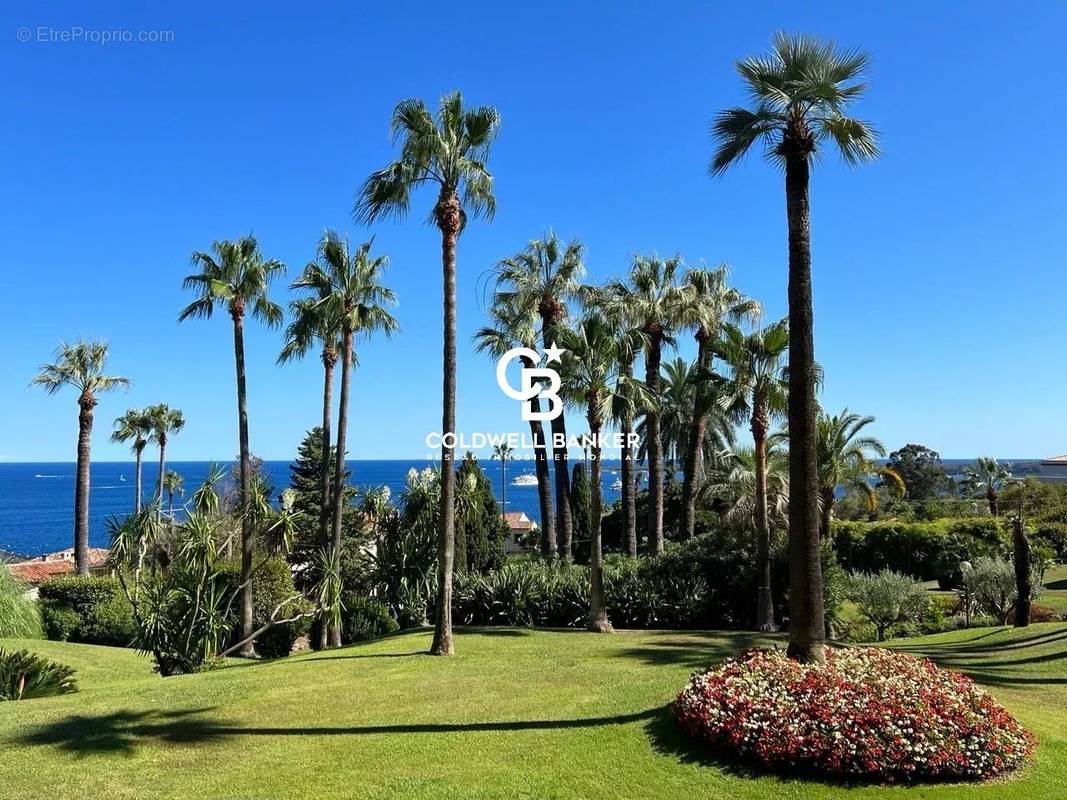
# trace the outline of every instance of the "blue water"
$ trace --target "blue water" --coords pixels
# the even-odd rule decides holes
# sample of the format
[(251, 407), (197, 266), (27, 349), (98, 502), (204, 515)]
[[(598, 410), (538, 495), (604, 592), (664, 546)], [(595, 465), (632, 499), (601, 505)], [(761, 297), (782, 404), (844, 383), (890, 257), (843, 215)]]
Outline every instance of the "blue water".
[[(27, 555), (39, 555), (72, 547), (75, 464), (71, 463), (0, 463), (0, 550)], [(108, 543), (106, 522), (109, 517), (129, 513), (134, 506), (134, 464), (121, 462), (93, 462), (91, 470), (90, 510), (90, 546), (106, 547)], [(427, 461), (348, 461), (355, 486), (389, 485), (395, 500), (401, 494), (409, 468), (426, 468)], [(510, 485), (512, 477), (533, 470), (533, 461), (520, 461), (507, 464), (506, 510), (525, 512), (532, 520), (539, 521), (537, 486), (522, 487)], [(208, 462), (167, 462), (167, 468), (179, 472), (184, 480), (186, 498), (174, 498), (178, 507), (204, 479), (208, 471)], [(264, 468), (273, 483), (276, 496), (290, 483), (289, 461), (264, 462)], [(604, 500), (606, 504), (614, 501), (620, 494), (609, 487), (618, 477), (619, 464), (605, 461), (603, 469)], [(500, 500), (500, 462), (482, 461), (482, 465)], [(147, 498), (154, 492), (157, 466), (149, 461), (144, 468), (144, 492)], [(232, 464), (220, 464), (228, 470)]]

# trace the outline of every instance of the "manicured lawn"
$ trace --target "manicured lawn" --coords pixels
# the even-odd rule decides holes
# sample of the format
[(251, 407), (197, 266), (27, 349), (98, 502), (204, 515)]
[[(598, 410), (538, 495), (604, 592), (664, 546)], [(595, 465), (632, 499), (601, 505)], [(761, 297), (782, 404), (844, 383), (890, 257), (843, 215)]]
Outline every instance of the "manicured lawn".
[(894, 642), (893, 647), (930, 656), (985, 683), (1041, 739), (1035, 763), (1020, 777), (995, 784), (923, 787), (849, 787), (759, 775), (708, 758), (678, 735), (664, 709), (690, 672), (756, 641), (754, 636), (735, 633), (624, 632), (612, 636), (508, 629), (460, 631), (454, 660), (425, 657), (430, 635), (415, 632), (323, 654), (312, 653), (275, 662), (240, 664), (210, 673), (162, 680), (151, 673), (149, 663), (131, 651), (47, 642), (19, 643), (78, 668), (82, 691), (76, 695), (0, 705), (0, 798), (389, 798), (769, 798), (1064, 798), (1067, 788), (1067, 624), (1055, 623), (1023, 630), (982, 629)]

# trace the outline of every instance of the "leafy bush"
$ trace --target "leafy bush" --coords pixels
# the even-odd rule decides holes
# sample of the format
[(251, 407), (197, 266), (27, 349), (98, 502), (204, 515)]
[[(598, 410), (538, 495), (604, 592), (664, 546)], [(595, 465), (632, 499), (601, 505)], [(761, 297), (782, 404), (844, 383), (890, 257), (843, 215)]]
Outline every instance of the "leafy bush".
[(31, 699), (69, 693), (77, 691), (74, 669), (45, 659), (35, 655), (26, 650), (11, 652), (0, 649), (0, 701), (14, 701)]
[(62, 641), (69, 641), (75, 635), (82, 623), (82, 619), (78, 613), (69, 608), (49, 602), (42, 602), (40, 606), (43, 625), (45, 635), (49, 640)]
[[(257, 629), (267, 623), (278, 606), (299, 594), (296, 590), (290, 565), (283, 558), (269, 558), (258, 564), (252, 579), (253, 628)], [(310, 627), (310, 619), (305, 617), (293, 622), (272, 625), (255, 640), (256, 653), (265, 658), (288, 657), (297, 638), (306, 634)], [(225, 579), (229, 592), (239, 586), (240, 564), (234, 560), (222, 563), (221, 572)], [(311, 604), (302, 597), (284, 607), (277, 618), (284, 619), (310, 610)], [(239, 603), (234, 603), (229, 622), (232, 631), (230, 644), (237, 643), (240, 632), (240, 612)]]
[(931, 662), (877, 648), (852, 648), (828, 651), (826, 665), (804, 664), (789, 659), (779, 650), (754, 650), (692, 677), (672, 706), (681, 730), (715, 748), (762, 766), (795, 774), (797, 767), (821, 773), (878, 781), (957, 780), (987, 778), (1016, 768), (1032, 753), (1036, 740), (982, 688), (960, 674), (940, 669)]
[[(959, 591), (961, 604), (966, 608), (965, 615), (983, 614), (995, 617), (1002, 626), (1007, 623), (1018, 596), (1014, 567), (1011, 562), (1000, 558), (980, 557), (973, 562), (964, 564), (962, 585)], [(1032, 599), (1038, 599), (1043, 590), (1041, 567), (1036, 564), (1031, 573)]]
[(904, 575), (890, 570), (883, 570), (877, 573), (856, 573), (850, 576), (847, 591), (849, 599), (856, 603), (860, 612), (875, 628), (877, 640), (884, 641), (888, 630), (897, 623), (916, 622), (928, 607), (928, 598), (923, 584)]
[(943, 588), (952, 588), (960, 578), (959, 564), (981, 556), (999, 554), (1008, 542), (997, 520), (989, 517), (971, 517), (918, 522), (883, 521), (870, 523), (842, 521), (834, 521), (832, 538), (839, 562), (847, 570), (857, 572), (875, 572), (886, 569), (909, 575), (920, 580), (938, 580)]
[(130, 646), (137, 634), (130, 604), (122, 592), (120, 581), (110, 577), (92, 577), (63, 576), (45, 581), (38, 590), (48, 638), (53, 639), (111, 646)]
[(34, 639), (42, 637), (42, 621), (37, 603), (25, 594), (27, 588), (7, 569), (0, 565), (0, 638), (13, 638)]
[(386, 604), (364, 598), (350, 596), (343, 599), (342, 622), (343, 639), (347, 642), (357, 642), (370, 640), (399, 630), (399, 624), (393, 619)]
[[(1030, 611), (1030, 616), (1029, 621), (1032, 623), (1041, 623), (1061, 621), (1064, 617), (1062, 613), (1056, 609), (1049, 606), (1037, 603), (1032, 603)], [(1014, 607), (1008, 617), (1008, 624), (1014, 624), (1016, 611)]]

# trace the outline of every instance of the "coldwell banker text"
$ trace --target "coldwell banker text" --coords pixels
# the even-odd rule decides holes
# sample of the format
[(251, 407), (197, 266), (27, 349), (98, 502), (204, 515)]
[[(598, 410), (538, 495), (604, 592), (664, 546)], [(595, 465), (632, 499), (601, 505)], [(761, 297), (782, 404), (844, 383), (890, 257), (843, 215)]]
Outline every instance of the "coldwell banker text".
[(426, 436), (426, 446), (435, 450), (442, 447), (464, 450), (475, 450), (506, 445), (514, 450), (535, 450), (545, 448), (588, 448), (599, 447), (606, 450), (620, 450), (627, 445), (635, 453), (639, 442), (639, 436), (635, 433), (623, 434), (618, 432), (604, 433), (596, 435), (585, 434), (568, 436), (561, 433), (547, 435), (544, 442), (537, 441), (531, 435), (514, 432), (504, 433), (455, 433), (443, 434), (435, 432)]

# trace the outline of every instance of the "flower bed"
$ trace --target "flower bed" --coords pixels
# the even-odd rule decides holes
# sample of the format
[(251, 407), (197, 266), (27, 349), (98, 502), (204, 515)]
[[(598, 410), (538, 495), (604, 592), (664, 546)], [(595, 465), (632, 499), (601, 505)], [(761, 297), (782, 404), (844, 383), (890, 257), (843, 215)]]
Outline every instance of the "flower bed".
[(939, 668), (931, 662), (877, 648), (828, 649), (825, 666), (802, 664), (789, 659), (779, 650), (752, 650), (717, 667), (695, 674), (672, 706), (682, 731), (721, 750), (770, 768), (809, 771), (868, 780), (950, 780), (987, 778), (1016, 768), (1033, 750), (1036, 741), (1003, 707), (967, 677)]

